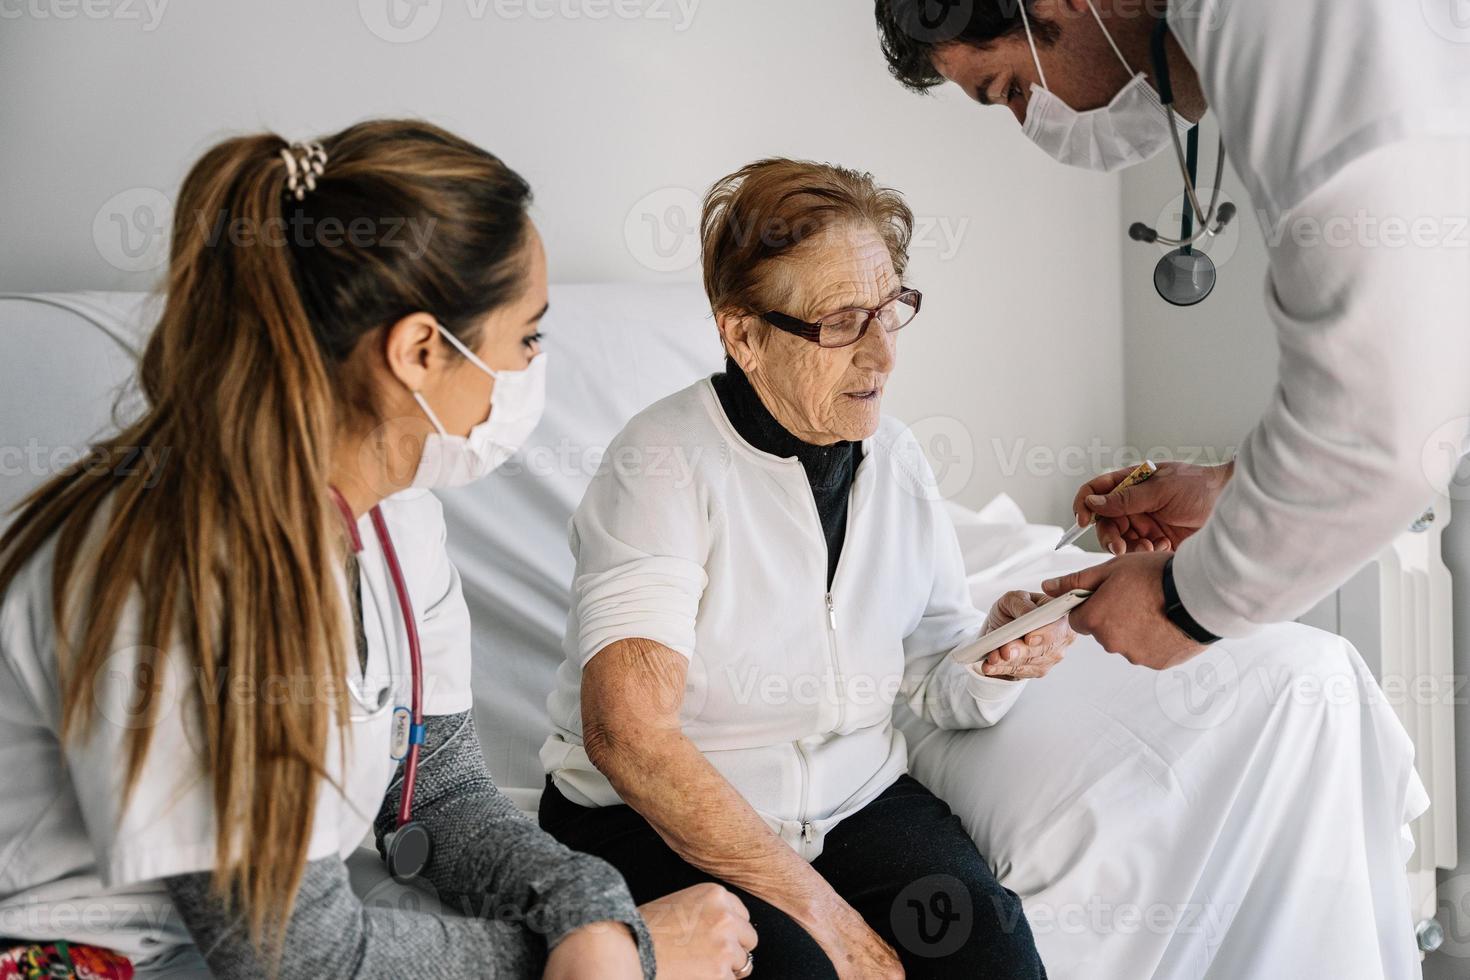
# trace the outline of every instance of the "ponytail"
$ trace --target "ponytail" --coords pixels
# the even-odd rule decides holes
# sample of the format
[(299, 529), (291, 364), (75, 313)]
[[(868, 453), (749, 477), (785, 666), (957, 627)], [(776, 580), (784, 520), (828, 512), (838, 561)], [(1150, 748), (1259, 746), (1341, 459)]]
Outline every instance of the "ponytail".
[[(129, 603), (137, 599), (139, 716), (126, 733), (125, 802), (138, 781), (160, 711), (165, 658), (181, 657), (190, 674), (187, 702), (199, 721), (216, 819), (215, 892), (244, 911), (256, 945), (278, 951), (301, 878), (333, 728), (346, 736), (347, 640), (338, 571), (345, 556), (339, 518), (327, 497), (335, 437), (345, 413), (364, 409), (343, 366), (363, 337), (416, 310), (434, 310), (448, 329), (467, 339), (476, 320), (517, 294), (530, 188), (492, 155), (424, 122), (381, 121), (361, 124), (323, 141), (330, 161), (310, 193), (287, 197), (286, 142), (271, 134), (232, 138), (207, 151), (184, 180), (174, 218), (164, 311), (140, 361), (139, 378), (148, 406), (142, 417), (27, 498), (0, 540), (0, 595), (48, 540), (56, 540), (52, 588), (64, 740), (86, 735), (97, 722), (91, 699), (94, 679), (107, 664)], [(392, 222), (379, 220), (375, 236), (334, 245), (300, 238), (301, 228), (370, 217), (369, 202), (394, 210), (394, 219), (432, 229), (432, 239), (414, 255), (389, 238)], [(118, 464), (141, 449), (166, 460), (161, 473)], [(284, 689), (293, 696), (267, 699), (259, 693)]]

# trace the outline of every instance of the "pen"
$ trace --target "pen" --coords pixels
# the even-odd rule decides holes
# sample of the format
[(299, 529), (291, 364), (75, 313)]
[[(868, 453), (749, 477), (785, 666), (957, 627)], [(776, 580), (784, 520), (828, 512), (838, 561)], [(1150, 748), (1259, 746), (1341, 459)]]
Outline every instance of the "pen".
[[(1109, 492), (1108, 497), (1127, 488), (1143, 482), (1150, 478), (1157, 470), (1157, 466), (1150, 460), (1146, 460), (1131, 472)], [(1085, 533), (1086, 528), (1081, 527), (1078, 523), (1074, 523), (1070, 529), (1064, 534), (1054, 551), (1073, 543)]]

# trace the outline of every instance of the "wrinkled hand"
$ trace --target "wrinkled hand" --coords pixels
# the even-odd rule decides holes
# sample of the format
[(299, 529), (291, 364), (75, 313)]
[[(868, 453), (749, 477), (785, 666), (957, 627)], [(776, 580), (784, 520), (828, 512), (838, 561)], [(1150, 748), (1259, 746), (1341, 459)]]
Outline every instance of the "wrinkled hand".
[(832, 962), (840, 980), (903, 980), (905, 974), (901, 963), (893, 949), (880, 937), (852, 907), (843, 902), (840, 907), (824, 918), (823, 926), (812, 934)]
[(1171, 551), (1202, 526), (1208, 518), (1218, 497), (1233, 474), (1234, 462), (1218, 466), (1205, 466), (1165, 461), (1148, 480), (1110, 495), (1111, 490), (1133, 470), (1129, 466), (1097, 477), (1082, 486), (1074, 497), (1073, 510), (1079, 525), (1085, 527), (1096, 518), (1098, 541), (1115, 556), (1132, 551)]
[(640, 906), (639, 910), (653, 937), (658, 977), (670, 980), (724, 980), (745, 975), (741, 971), (758, 940), (747, 910), (739, 898), (722, 886), (711, 883), (693, 886)]
[(1081, 634), (1094, 636), (1107, 651), (1120, 654), (1132, 664), (1163, 670), (1184, 662), (1203, 651), (1206, 647), (1188, 637), (1164, 615), (1162, 571), (1170, 556), (1166, 553), (1122, 555), (1104, 563), (1044, 582), (1042, 587), (1048, 595), (1057, 596), (1073, 589), (1092, 589), (1094, 594), (1069, 614), (1072, 629)]
[[(1056, 622), (1032, 632), (993, 651), (975, 666), (986, 676), (1014, 679), (1042, 677), (1063, 658), (1066, 649), (1076, 638), (1066, 616)], [(988, 633), (1033, 610), (1048, 598), (1045, 594), (1022, 591), (1011, 591), (1002, 596), (991, 608), (982, 633)]]

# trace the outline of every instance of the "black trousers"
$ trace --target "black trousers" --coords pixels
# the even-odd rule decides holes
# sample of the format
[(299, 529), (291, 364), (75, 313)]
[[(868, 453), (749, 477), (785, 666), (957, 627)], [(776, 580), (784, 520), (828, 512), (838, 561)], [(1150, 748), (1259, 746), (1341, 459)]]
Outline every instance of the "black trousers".
[[(1002, 980), (1032, 980), (1046, 977), (1018, 896), (999, 885), (984, 858), (947, 804), (906, 774), (868, 805), (833, 828), (812, 867), (895, 949), (910, 980)], [(548, 779), (538, 815), (542, 827), (569, 847), (603, 857), (625, 876), (635, 901), (642, 904), (681, 889), (717, 879), (682, 860), (638, 813), (625, 805), (586, 809), (566, 799)], [(826, 954), (800, 925), (774, 906), (732, 886), (747, 907), (759, 937), (754, 977), (762, 979), (820, 980), (837, 976)]]

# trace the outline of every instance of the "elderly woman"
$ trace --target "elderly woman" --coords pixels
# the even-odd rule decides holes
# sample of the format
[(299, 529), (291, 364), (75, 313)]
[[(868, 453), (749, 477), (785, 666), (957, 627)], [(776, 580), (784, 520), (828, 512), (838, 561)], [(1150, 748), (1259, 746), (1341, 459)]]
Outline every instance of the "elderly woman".
[(727, 356), (726, 369), (643, 410), (617, 437), (570, 525), (576, 572), (564, 663), (548, 705), (555, 730), (541, 751), (549, 779), (540, 810), (542, 825), (566, 844), (599, 855), (623, 872), (637, 901), (702, 882), (719, 881), (744, 899), (761, 943), (738, 977), (1044, 977), (1018, 898), (1004, 889), (946, 804), (907, 774), (906, 743), (891, 721), (897, 699), (942, 728), (993, 726), (1072, 639), (1065, 620), (993, 654), (974, 670), (948, 654), (1034, 605), (1035, 595), (1010, 593), (986, 617), (970, 603), (957, 539), (918, 446), (900, 423), (879, 413), (885, 385), (896, 364), (896, 334), (918, 314), (921, 296), (902, 281), (913, 216), (898, 194), (844, 168), (786, 160), (755, 163), (718, 182), (707, 197), (701, 226), (705, 285)]

